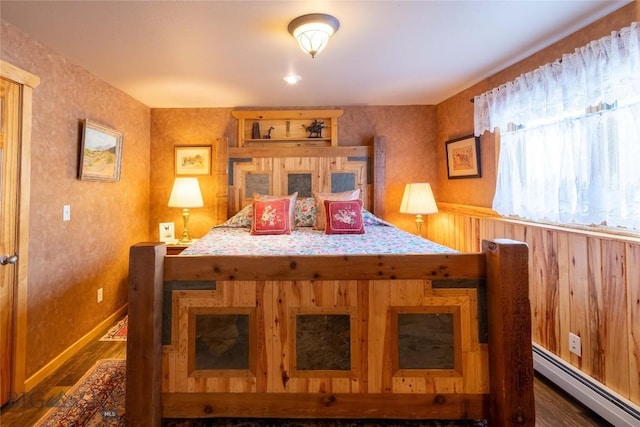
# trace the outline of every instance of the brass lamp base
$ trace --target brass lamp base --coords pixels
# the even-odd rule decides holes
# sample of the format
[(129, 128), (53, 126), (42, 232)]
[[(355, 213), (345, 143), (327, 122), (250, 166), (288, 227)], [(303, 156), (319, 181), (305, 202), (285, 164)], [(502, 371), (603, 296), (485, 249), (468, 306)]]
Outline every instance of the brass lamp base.
[(188, 229), (189, 214), (189, 210), (188, 208), (184, 208), (182, 212), (183, 222), (183, 230), (181, 238), (178, 242), (180, 244), (188, 244), (192, 242), (192, 238), (190, 236)]
[(417, 214), (416, 216), (416, 220), (415, 220), (417, 231), (417, 235), (421, 236), (421, 228), (424, 221), (423, 222), (423, 218), (421, 214)]

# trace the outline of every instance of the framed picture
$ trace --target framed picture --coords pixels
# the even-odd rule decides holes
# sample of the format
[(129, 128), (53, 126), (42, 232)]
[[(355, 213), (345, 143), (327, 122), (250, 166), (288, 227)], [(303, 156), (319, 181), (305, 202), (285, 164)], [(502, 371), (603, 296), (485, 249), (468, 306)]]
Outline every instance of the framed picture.
[(481, 177), (480, 144), (480, 138), (471, 135), (447, 141), (446, 142), (447, 171), (449, 179), (464, 178), (477, 178)]
[(85, 119), (83, 125), (79, 164), (78, 177), (81, 180), (100, 181), (120, 181), (122, 153), (123, 134), (100, 124)]
[(159, 241), (166, 243), (175, 243), (175, 239), (174, 222), (169, 222), (167, 223), (159, 223)]
[(178, 176), (209, 175), (211, 174), (211, 164), (212, 146), (175, 146), (175, 174)]

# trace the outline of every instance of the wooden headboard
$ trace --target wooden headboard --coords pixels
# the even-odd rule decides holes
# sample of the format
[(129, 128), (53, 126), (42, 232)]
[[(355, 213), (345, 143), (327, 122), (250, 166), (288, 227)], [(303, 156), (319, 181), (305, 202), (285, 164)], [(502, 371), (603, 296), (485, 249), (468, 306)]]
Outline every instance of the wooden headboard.
[[(218, 176), (218, 188), (225, 188), (226, 192), (218, 192), (218, 212), (226, 212), (227, 218), (221, 219), (221, 223), (251, 202), (253, 193), (277, 195), (287, 195), (297, 191), (299, 197), (312, 197), (313, 192), (339, 192), (360, 188), (364, 207), (379, 217), (384, 218), (384, 176), (385, 138), (377, 135), (372, 146), (346, 146), (324, 147), (304, 146), (218, 147), (217, 159), (219, 171), (225, 171)], [(224, 203), (227, 209), (220, 209)]]

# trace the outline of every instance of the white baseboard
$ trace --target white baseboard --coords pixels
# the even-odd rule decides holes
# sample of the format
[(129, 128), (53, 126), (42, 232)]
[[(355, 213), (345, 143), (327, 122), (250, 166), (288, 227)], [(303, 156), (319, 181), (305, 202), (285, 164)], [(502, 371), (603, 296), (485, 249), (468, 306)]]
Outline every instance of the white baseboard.
[(559, 357), (534, 343), (533, 350), (534, 369), (542, 375), (547, 378), (610, 423), (617, 427), (633, 427), (640, 426), (640, 407), (602, 384), (589, 377)]
[(57, 356), (25, 381), (25, 391), (30, 391), (38, 384), (57, 369), (79, 351), (80, 349), (93, 340), (100, 337), (106, 330), (113, 323), (127, 312), (128, 304), (118, 310), (103, 321), (88, 333), (73, 344)]

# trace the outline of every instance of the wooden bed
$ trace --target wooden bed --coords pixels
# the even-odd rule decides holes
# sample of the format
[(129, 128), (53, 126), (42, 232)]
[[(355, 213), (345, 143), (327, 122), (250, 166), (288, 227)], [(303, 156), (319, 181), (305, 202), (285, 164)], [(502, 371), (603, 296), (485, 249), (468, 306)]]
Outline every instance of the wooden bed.
[[(533, 371), (531, 347), (531, 320), (528, 293), (528, 250), (525, 244), (508, 240), (483, 241), (483, 253), (467, 254), (370, 255), (354, 256), (166, 256), (166, 246), (161, 243), (142, 243), (130, 248), (129, 328), (127, 350), (127, 389), (126, 416), (130, 426), (159, 426), (163, 418), (238, 418), (443, 419), (487, 419), (491, 426), (534, 426)], [(244, 321), (245, 362), (227, 359), (204, 369), (197, 355), (197, 338), (204, 323), (232, 318)], [(429, 341), (432, 349), (439, 347), (420, 325), (429, 325), (433, 322), (445, 324), (443, 339), (453, 349), (447, 362), (428, 355), (422, 361), (420, 340)], [(329, 321), (332, 334), (304, 335), (306, 321)], [(364, 186), (382, 180), (374, 173), (360, 188), (371, 198), (370, 207), (379, 190)], [(229, 180), (229, 192), (238, 210), (244, 198)], [(320, 361), (317, 367), (305, 351), (317, 344)], [(378, 144), (369, 153), (371, 158), (379, 158), (383, 147)], [(323, 148), (324, 155), (339, 147)], [(274, 162), (253, 161), (254, 166)]]

